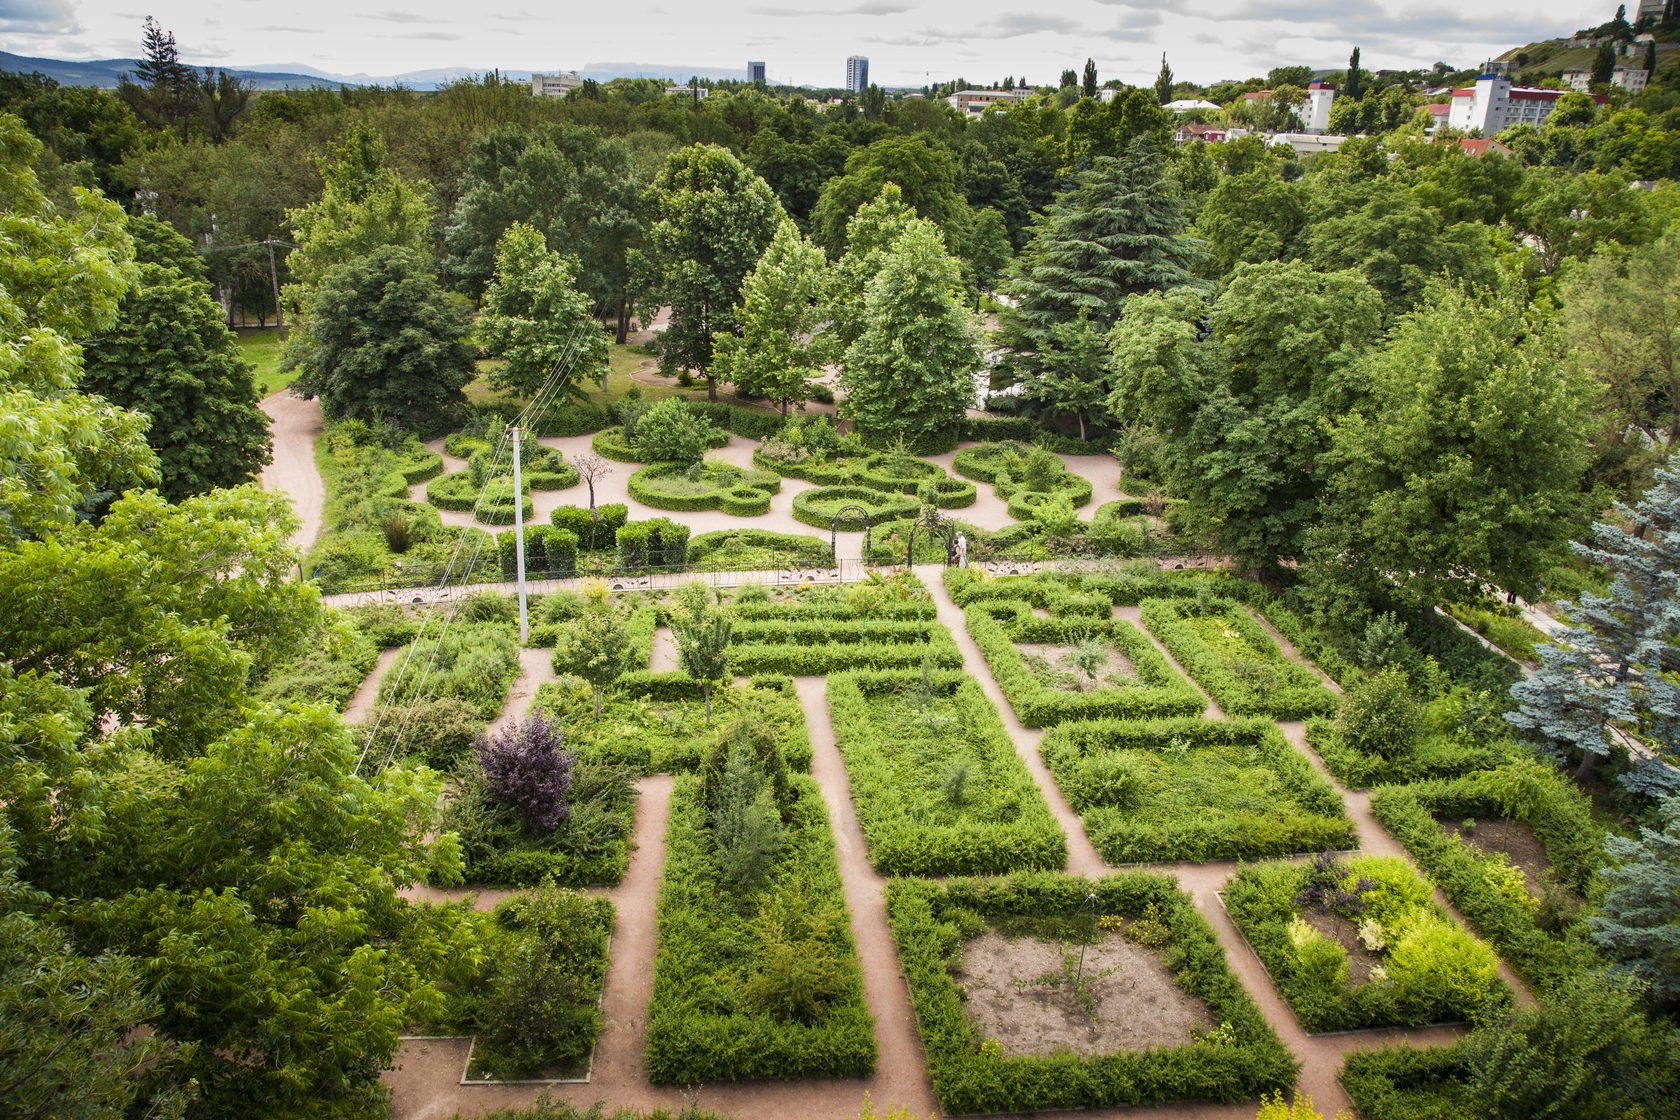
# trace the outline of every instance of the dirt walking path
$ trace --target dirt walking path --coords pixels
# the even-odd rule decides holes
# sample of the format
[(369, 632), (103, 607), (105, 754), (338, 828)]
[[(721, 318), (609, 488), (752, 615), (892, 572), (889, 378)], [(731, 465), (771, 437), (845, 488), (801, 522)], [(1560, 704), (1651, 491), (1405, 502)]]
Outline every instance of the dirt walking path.
[(650, 663), (648, 667), (652, 672), (675, 672), (681, 668), (679, 655), (672, 632), (668, 627), (660, 627), (655, 630), (652, 643)]
[(314, 461), (314, 441), (324, 428), (319, 400), (306, 400), (289, 395), (289, 390), (282, 390), (260, 401), (260, 406), (270, 420), (272, 461), (262, 469), (259, 481), (263, 489), (285, 493), (291, 500), (301, 525), (290, 540), (301, 551), (307, 551), (320, 533), (324, 506), (324, 486)]
[(526, 648), (518, 650), (519, 672), (512, 684), (498, 718), (489, 725), (486, 731), (495, 732), (524, 717), (528, 712), (538, 689), (542, 685), (558, 679), (552, 664), (554, 650), (547, 648)]
[(407, 650), (406, 645), (381, 650), (374, 667), (353, 695), (342, 715), (344, 722), (351, 724), (365, 723), (374, 712), (377, 699), (379, 684), (392, 664)]
[(1220, 720), (1225, 718), (1224, 712), (1213, 698), (1142, 621), (1140, 607), (1132, 605), (1114, 607), (1113, 617), (1128, 622), (1149, 641), (1170, 666), (1207, 701), (1201, 718), (1209, 720)]

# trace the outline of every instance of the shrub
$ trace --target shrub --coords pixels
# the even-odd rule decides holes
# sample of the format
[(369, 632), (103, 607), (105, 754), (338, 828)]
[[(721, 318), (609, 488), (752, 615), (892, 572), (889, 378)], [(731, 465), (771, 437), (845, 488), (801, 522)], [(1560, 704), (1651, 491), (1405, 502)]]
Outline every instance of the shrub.
[(516, 812), (530, 833), (541, 835), (552, 831), (570, 812), (565, 796), (570, 788), (574, 758), (563, 750), (561, 735), (538, 714), (513, 723), (486, 736), (475, 745), (487, 790), (497, 801)]
[(687, 403), (677, 398), (668, 398), (650, 405), (635, 424), (633, 444), (638, 460), (651, 463), (675, 463), (686, 464), (699, 462), (705, 450), (716, 441), (718, 433), (714, 426), (694, 413)]
[(782, 829), (780, 813), (767, 775), (759, 769), (750, 750), (738, 742), (729, 744), (710, 817), (717, 853), (718, 869), (722, 880), (737, 891), (753, 891), (763, 886), (782, 848)]
[(688, 559), (696, 571), (741, 571), (788, 567), (830, 567), (833, 562), (827, 539), (801, 534), (787, 534), (758, 529), (743, 528), (714, 531), (694, 537), (689, 542)]
[(417, 641), (410, 656), (398, 657), (379, 686), (379, 702), (402, 709), (424, 699), (454, 697), (471, 704), (482, 720), (494, 719), (500, 712), (508, 690), (519, 669), (517, 647), (506, 625), (498, 623), (455, 622)]
[(617, 544), (620, 564), (631, 571), (665, 570), (678, 570), (686, 566), (689, 531), (688, 527), (665, 518), (655, 518), (644, 521), (628, 523), (617, 531)]
[(466, 758), (483, 731), (485, 722), (478, 709), (461, 698), (451, 696), (425, 700), (402, 712), (394, 713), (393, 718), (400, 719), (400, 739), (404, 754), (442, 772), (451, 772)]
[(994, 873), (1019, 868), (1060, 869), (1066, 862), (1066, 841), (980, 685), (961, 673), (935, 672), (930, 664), (919, 673), (840, 673), (829, 677), (829, 703), (872, 864), (884, 874), (934, 875)]
[(1092, 844), (1112, 863), (1249, 858), (1349, 847), (1356, 834), (1337, 793), (1269, 722), (1254, 720), (1210, 721), (1179, 719), (1153, 722), (1102, 721), (1063, 723), (1044, 736), (1039, 750), (1073, 808), (1081, 814)]
[(1344, 698), (1337, 718), (1336, 731), (1343, 744), (1355, 750), (1382, 758), (1405, 759), (1414, 750), (1420, 731), (1420, 708), (1412, 693), (1411, 681), (1402, 670), (1388, 666), (1355, 685)]
[(617, 531), (628, 522), (628, 507), (621, 503), (599, 504), (593, 511), (579, 507), (567, 505), (556, 507), (551, 514), (551, 523), (555, 528), (572, 532), (576, 535), (579, 548), (588, 551), (603, 551), (615, 548)]
[(444, 812), (443, 828), (459, 835), (466, 883), (501, 887), (528, 886), (551, 882), (568, 887), (618, 883), (627, 867), (636, 794), (634, 770), (579, 757), (572, 767), (567, 795), (568, 815), (549, 832), (534, 835), (515, 812), (489, 793), (481, 768), (468, 767)]
[[(862, 508), (871, 523), (879, 524), (889, 521), (915, 517), (920, 511), (920, 504), (912, 497), (903, 497), (862, 486), (823, 486), (796, 494), (792, 504), (793, 516), (803, 523), (824, 529), (832, 528), (841, 510), (854, 505)], [(840, 519), (837, 527), (842, 531), (859, 531), (865, 528), (864, 516), (849, 512)]]
[[(1295, 1063), (1227, 966), (1216, 935), (1169, 877), (1133, 872), (1092, 881), (1043, 871), (993, 879), (954, 879), (942, 883), (900, 877), (887, 882), (886, 906), (939, 1105), (947, 1115), (1030, 1112), (1080, 1108), (1105, 1109), (1181, 1100), (1238, 1101), (1294, 1085)], [(1171, 944), (1162, 957), (1183, 989), (1206, 1003), (1221, 1029), (1178, 1045), (1096, 1055), (1005, 1056), (963, 1013), (963, 996), (948, 967), (966, 941), (997, 921), (1019, 926), (1078, 909), (1094, 893), (1097, 916), (1135, 920), (1150, 918), (1165, 924)]]
[(634, 463), (641, 461), (638, 450), (630, 441), (621, 427), (610, 427), (597, 432), (592, 436), (591, 449), (594, 454), (613, 461)]

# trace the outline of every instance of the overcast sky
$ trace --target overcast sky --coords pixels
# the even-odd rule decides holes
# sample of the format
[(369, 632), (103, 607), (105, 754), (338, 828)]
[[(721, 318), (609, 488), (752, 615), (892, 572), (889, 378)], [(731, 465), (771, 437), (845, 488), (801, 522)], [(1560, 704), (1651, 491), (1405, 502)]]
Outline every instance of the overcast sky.
[(1565, 0), (1492, 0), (1470, 6), (1446, 0), (1067, 0), (1029, 4), (1005, 0), (838, 0), (813, 12), (796, 0), (759, 0), (722, 4), (676, 0), (533, 0), (462, 4), (456, 0), (0, 0), (0, 45), (18, 54), (80, 59), (136, 56), (142, 22), (148, 12), (176, 34), (184, 62), (241, 66), (298, 62), (333, 73), (386, 75), (453, 66), (551, 70), (620, 62), (743, 69), (748, 58), (766, 60), (772, 81), (831, 86), (842, 84), (847, 54), (867, 55), (876, 84), (907, 85), (964, 77), (979, 85), (1011, 74), (1044, 84), (1093, 56), (1101, 76), (1138, 84), (1153, 80), (1163, 50), (1178, 77), (1201, 82), (1261, 73), (1276, 65), (1342, 66), (1356, 43), (1368, 68), (1407, 68), (1443, 60), (1465, 68), (1514, 46), (1604, 22), (1616, 5)]

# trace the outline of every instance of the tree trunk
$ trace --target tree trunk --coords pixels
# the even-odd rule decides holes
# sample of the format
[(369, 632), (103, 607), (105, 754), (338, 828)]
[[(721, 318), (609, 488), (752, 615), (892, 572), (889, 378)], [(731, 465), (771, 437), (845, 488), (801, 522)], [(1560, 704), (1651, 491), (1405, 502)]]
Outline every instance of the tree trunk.
[(589, 499), (589, 508), (592, 514), (596, 507), (596, 501), (593, 477), (585, 481), (588, 487)]
[(712, 720), (712, 685), (708, 682), (702, 684), (706, 723), (710, 727)]
[(616, 342), (620, 345), (626, 344), (627, 339), (629, 322), (628, 301), (626, 297), (621, 294), (619, 304), (617, 319)]
[(1574, 772), (1573, 776), (1575, 781), (1583, 786), (1589, 783), (1595, 769), (1599, 756), (1594, 752), (1586, 751)]
[(708, 396), (708, 401), (714, 404), (717, 400), (717, 381), (714, 375), (709, 372), (703, 375), (706, 379)]
[(1086, 426), (1085, 417), (1083, 411), (1076, 410), (1076, 414), (1081, 442), (1085, 442), (1086, 438)]

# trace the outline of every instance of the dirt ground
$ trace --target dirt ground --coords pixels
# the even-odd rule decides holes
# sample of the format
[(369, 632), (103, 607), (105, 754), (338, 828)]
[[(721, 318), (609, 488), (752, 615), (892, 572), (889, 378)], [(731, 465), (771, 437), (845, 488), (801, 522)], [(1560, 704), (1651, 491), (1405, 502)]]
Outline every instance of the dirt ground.
[(290, 542), (305, 552), (313, 543), (320, 532), (324, 503), (324, 485), (314, 462), (314, 441), (324, 428), (319, 402), (290, 396), (288, 390), (281, 390), (260, 402), (260, 407), (269, 417), (273, 451), (272, 462), (261, 471), (260, 482), (263, 489), (285, 493), (291, 498), (301, 525)]
[(1457, 837), (1485, 855), (1503, 854), (1523, 873), (1525, 884), (1532, 895), (1540, 897), (1549, 864), (1543, 846), (1526, 821), (1479, 820), (1473, 829), (1466, 831), (1461, 820), (1436, 820), (1443, 832)]
[(1349, 966), (1348, 984), (1356, 987), (1366, 982), (1374, 969), (1382, 965), (1383, 959), (1380, 954), (1367, 950), (1359, 939), (1357, 933), (1358, 923), (1314, 911), (1302, 915), (1308, 923), (1329, 939), (1340, 944), (1346, 952)]
[[(1074, 680), (1062, 686), (1065, 691), (1086, 691), (1089, 684), (1083, 673), (1073, 668), (1065, 659), (1074, 652), (1074, 646), (1062, 644), (1016, 643), (1023, 657), (1038, 657), (1049, 663), (1052, 667), (1071, 676)], [(1135, 670), (1128, 658), (1111, 643), (1105, 643), (1107, 656), (1104, 666), (1098, 673), (1095, 687), (1111, 687), (1135, 676)]]
[(1029, 937), (1008, 938), (991, 929), (968, 942), (956, 979), (967, 994), (965, 1013), (972, 1023), (1010, 1055), (1046, 1055), (1064, 1050), (1089, 1055), (1188, 1043), (1192, 1029), (1206, 1030), (1216, 1025), (1206, 1004), (1178, 986), (1157, 952), (1112, 933), (1085, 947), (1082, 985), (1092, 998), (1096, 1018), (1087, 1014), (1067, 976), (1063, 953), (1078, 954), (1078, 947)]

